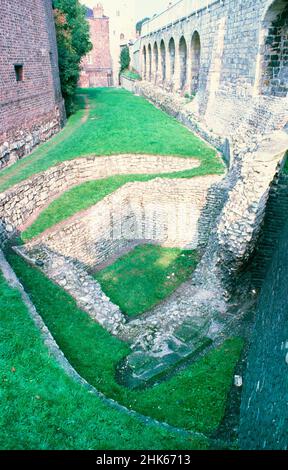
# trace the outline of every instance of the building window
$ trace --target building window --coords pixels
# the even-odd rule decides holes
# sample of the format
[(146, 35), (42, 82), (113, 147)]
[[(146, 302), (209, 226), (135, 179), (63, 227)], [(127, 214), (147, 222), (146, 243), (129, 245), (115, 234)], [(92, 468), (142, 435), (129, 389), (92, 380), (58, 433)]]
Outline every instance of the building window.
[(118, 9), (116, 12), (116, 16), (119, 17), (120, 17), (120, 11)]
[(122, 32), (120, 35), (120, 40), (124, 40), (125, 38), (125, 36)]
[(24, 80), (23, 64), (15, 64), (14, 67), (16, 79), (17, 82), (20, 82)]
[(88, 64), (90, 65), (94, 64), (93, 63), (92, 55), (90, 54), (88, 54), (87, 59)]

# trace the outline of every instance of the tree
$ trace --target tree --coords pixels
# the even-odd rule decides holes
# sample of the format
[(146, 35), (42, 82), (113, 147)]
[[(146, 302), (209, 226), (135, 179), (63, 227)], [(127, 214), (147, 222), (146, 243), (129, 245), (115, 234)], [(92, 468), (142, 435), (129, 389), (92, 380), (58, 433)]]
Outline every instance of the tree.
[(81, 5), (78, 0), (54, 0), (53, 4), (57, 38), (59, 61), (59, 68), (62, 92), (65, 102), (67, 114), (70, 115), (73, 111), (73, 100), (79, 79), (81, 59), (93, 48), (90, 39), (89, 26), (86, 20), (86, 7)]
[(130, 56), (129, 48), (130, 47), (126, 46), (121, 49), (120, 60), (120, 72), (122, 72), (127, 69), (129, 68), (130, 62), (131, 61)]

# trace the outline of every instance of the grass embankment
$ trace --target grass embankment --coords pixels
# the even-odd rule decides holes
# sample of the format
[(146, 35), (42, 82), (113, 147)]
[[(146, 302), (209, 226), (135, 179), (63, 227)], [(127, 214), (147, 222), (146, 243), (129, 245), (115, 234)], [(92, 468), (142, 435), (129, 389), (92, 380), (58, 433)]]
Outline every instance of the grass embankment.
[(129, 79), (136, 80), (141, 80), (141, 77), (138, 72), (136, 72), (133, 70), (132, 70), (127, 69), (122, 72), (121, 71), (121, 76), (123, 76)]
[[(175, 426), (205, 433), (212, 432), (219, 424), (223, 416), (228, 392), (231, 386), (234, 369), (239, 357), (242, 347), (242, 340), (238, 338), (229, 339), (219, 348), (212, 351), (194, 364), (189, 366), (166, 381), (145, 390), (132, 391), (118, 384), (115, 379), (115, 368), (118, 362), (129, 353), (129, 348), (126, 344), (115, 338), (89, 318), (87, 314), (80, 310), (73, 299), (36, 269), (29, 266), (15, 254), (9, 253), (9, 259), (15, 270), (49, 329), (70, 362), (75, 368), (86, 380), (108, 396), (115, 399), (129, 408), (134, 409), (144, 414), (169, 423)], [(14, 333), (15, 329), (11, 329), (11, 338)]]
[[(93, 155), (138, 154), (169, 155), (200, 158), (201, 163), (200, 167), (187, 172), (180, 172), (177, 176), (190, 177), (197, 175), (223, 173), (224, 167), (215, 150), (207, 145), (186, 128), (173, 118), (156, 108), (142, 97), (138, 97), (124, 90), (104, 88), (106, 89), (96, 89), (80, 90), (81, 95), (86, 97), (85, 101), (81, 98), (78, 112), (70, 118), (65, 129), (47, 143), (42, 145), (28, 156), (1, 172), (0, 181), (0, 192), (19, 182), (56, 164), (82, 156)], [(87, 99), (89, 103), (88, 120), (83, 120)]]
[[(16, 450), (49, 449), (80, 449), (110, 449), (205, 449), (209, 442), (204, 438), (188, 438), (153, 425), (146, 425), (134, 417), (113, 409), (67, 376), (50, 355), (27, 311), (18, 292), (7, 285), (0, 272), (0, 373), (1, 377), (0, 402), (0, 449)], [(42, 306), (41, 310), (51, 314), (53, 302), (51, 296), (55, 295), (56, 314), (54, 318), (55, 326), (64, 313), (64, 323), (67, 327), (66, 304), (62, 304), (63, 312), (60, 312), (60, 304), (64, 299), (61, 292), (57, 295), (51, 283), (50, 300), (46, 309), (45, 300), (40, 292), (39, 302)], [(68, 346), (70, 340), (65, 332), (61, 346)], [(84, 342), (81, 338), (81, 348), (83, 354)], [(68, 301), (68, 311), (71, 315), (71, 306)], [(36, 284), (39, 288), (39, 279), (37, 275)], [(46, 286), (43, 282), (41, 290)], [(112, 353), (116, 352), (115, 345)], [(79, 342), (79, 337), (74, 339)]]
[(196, 267), (197, 263), (197, 252), (189, 250), (183, 250), (175, 248), (164, 248), (160, 246), (148, 245), (143, 245), (137, 247), (129, 253), (120, 258), (114, 263), (101, 271), (96, 273), (94, 277), (98, 280), (104, 292), (109, 296), (113, 303), (117, 304), (121, 308), (122, 312), (130, 316), (138, 315), (147, 311), (162, 301), (190, 276)]

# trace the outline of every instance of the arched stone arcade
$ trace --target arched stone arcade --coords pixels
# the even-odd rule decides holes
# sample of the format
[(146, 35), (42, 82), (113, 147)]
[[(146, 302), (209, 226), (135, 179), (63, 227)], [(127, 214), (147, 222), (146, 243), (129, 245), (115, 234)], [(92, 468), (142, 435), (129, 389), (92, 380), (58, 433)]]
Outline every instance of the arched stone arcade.
[(188, 55), (187, 44), (185, 39), (183, 35), (180, 39), (179, 44), (179, 65), (180, 65), (179, 69), (180, 75), (179, 86), (180, 90), (184, 90), (185, 87), (187, 83), (187, 61)]
[(163, 39), (162, 38), (160, 45), (161, 64), (161, 79), (164, 84), (166, 81), (166, 49), (165, 44)]
[(174, 78), (175, 72), (175, 58), (176, 54), (175, 43), (174, 38), (171, 38), (169, 42), (169, 47), (168, 45), (169, 51), (170, 69), (170, 81), (172, 82)]
[(201, 59), (201, 44), (199, 32), (195, 31), (192, 36), (191, 43), (191, 95), (195, 94), (198, 90)]
[[(235, 40), (235, 53), (240, 52), (237, 61), (234, 57), (234, 47), (228, 47), (227, 43), (231, 24), (225, 2), (221, 7), (222, 16), (216, 17), (216, 7), (202, 11), (196, 15), (191, 15), (185, 19), (181, 17), (168, 24), (162, 28), (156, 27), (156, 23), (162, 19), (153, 20), (141, 38), (142, 48), (145, 44), (147, 60), (146, 74), (144, 64), (140, 73), (144, 79), (151, 81), (169, 91), (194, 96), (198, 94), (195, 107), (209, 93), (209, 100), (202, 105), (201, 112), (206, 112), (206, 105), (212, 106), (214, 98), (220, 100), (220, 94), (216, 97), (217, 91), (232, 90), (241, 101), (242, 96), (280, 98), (288, 96), (288, 57), (287, 53), (288, 27), (288, 0), (259, 0), (258, 4), (251, 9), (250, 15), (254, 15), (254, 24), (249, 26), (249, 33), (242, 45), (246, 51), (244, 56), (240, 51), (241, 35), (238, 30)], [(154, 65), (153, 48), (156, 42), (158, 51), (158, 65), (157, 76), (154, 82)], [(152, 58), (152, 66), (151, 79), (149, 75), (149, 60), (148, 47), (150, 43)], [(239, 63), (241, 79), (235, 81), (235, 68)], [(211, 30), (208, 24), (210, 19), (216, 28)], [(239, 29), (243, 26), (239, 19)], [(209, 19), (208, 23), (203, 18)], [(179, 11), (175, 8), (175, 14)], [(250, 46), (246, 48), (248, 41)]]
[(153, 48), (153, 77), (156, 84), (158, 80), (159, 64), (159, 55), (157, 42), (155, 42)]
[(144, 46), (142, 52), (142, 65), (143, 75), (144, 81), (147, 77), (147, 55), (146, 46)]
[(152, 51), (151, 44), (149, 44), (148, 47), (148, 77), (147, 77), (150, 82), (152, 78)]

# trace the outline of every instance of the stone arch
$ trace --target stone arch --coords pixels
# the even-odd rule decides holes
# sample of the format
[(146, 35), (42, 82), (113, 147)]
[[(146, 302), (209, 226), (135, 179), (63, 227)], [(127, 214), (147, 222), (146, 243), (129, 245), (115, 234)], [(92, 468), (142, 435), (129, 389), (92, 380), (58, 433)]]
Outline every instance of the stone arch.
[(169, 42), (168, 48), (169, 48), (170, 67), (170, 74), (171, 80), (173, 79), (175, 72), (175, 51), (176, 51), (175, 47), (175, 43), (174, 38), (171, 38)]
[(199, 83), (200, 66), (201, 62), (201, 43), (200, 36), (198, 32), (199, 31), (195, 31), (192, 36), (191, 43), (191, 93), (194, 94), (198, 91)]
[(180, 39), (179, 44), (179, 52), (180, 72), (180, 88), (182, 91), (185, 87), (187, 80), (187, 55), (188, 57), (187, 50), (187, 44), (185, 39), (183, 35)]
[(157, 80), (158, 71), (159, 65), (159, 55), (157, 42), (155, 41), (153, 48), (153, 68), (155, 76), (155, 80)]
[(162, 81), (165, 82), (166, 80), (166, 49), (165, 44), (163, 39), (162, 38), (160, 45), (161, 64), (161, 73)]
[(148, 80), (151, 81), (152, 75), (152, 50), (151, 45), (149, 42), (148, 49)]
[(143, 78), (146, 79), (147, 73), (147, 57), (146, 46), (144, 46), (142, 51), (143, 65)]
[(260, 52), (260, 93), (267, 95), (281, 97), (286, 97), (288, 94), (288, 72), (287, 49), (288, 25), (288, 5), (287, 0), (274, 0), (269, 6), (264, 16), (262, 24), (262, 44)]

